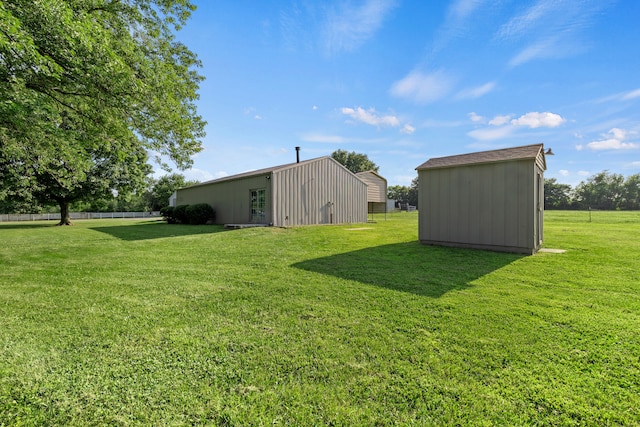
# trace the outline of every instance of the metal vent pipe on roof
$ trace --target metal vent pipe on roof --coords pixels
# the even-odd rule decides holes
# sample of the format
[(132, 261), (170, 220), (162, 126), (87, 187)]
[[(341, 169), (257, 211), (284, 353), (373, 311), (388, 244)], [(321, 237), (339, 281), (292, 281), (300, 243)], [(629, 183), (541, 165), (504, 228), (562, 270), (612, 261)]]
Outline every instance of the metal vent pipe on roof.
[(300, 147), (298, 146), (295, 147), (296, 153), (296, 163), (299, 163), (300, 161)]

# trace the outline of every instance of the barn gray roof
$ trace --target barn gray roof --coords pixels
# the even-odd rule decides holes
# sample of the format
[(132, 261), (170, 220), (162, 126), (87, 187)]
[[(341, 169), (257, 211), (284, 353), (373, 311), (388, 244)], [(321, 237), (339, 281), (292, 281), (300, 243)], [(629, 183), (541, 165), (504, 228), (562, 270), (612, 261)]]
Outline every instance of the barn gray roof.
[(530, 159), (536, 159), (541, 156), (544, 165), (544, 159), (543, 144), (534, 144), (532, 145), (494, 150), (458, 155), (436, 158), (432, 158), (415, 169), (418, 170), (450, 167), (477, 164), (490, 163)]
[[(255, 176), (257, 175), (268, 174), (289, 168), (296, 167), (303, 164), (315, 162), (325, 159), (329, 159), (339, 164), (336, 160), (329, 156), (320, 157), (298, 162), (289, 163), (272, 167), (249, 171), (224, 177), (195, 184), (189, 187), (193, 187), (217, 183)], [(345, 167), (341, 163), (340, 166)]]

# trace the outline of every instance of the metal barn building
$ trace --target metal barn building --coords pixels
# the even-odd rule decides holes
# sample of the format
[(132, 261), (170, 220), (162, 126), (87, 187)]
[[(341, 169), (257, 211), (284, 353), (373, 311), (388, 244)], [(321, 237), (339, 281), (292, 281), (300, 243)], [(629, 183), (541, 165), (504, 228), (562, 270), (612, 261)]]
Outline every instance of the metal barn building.
[(387, 213), (387, 180), (376, 172), (374, 171), (358, 172), (356, 175), (367, 184), (367, 192), (368, 212), (369, 214), (380, 213)]
[(216, 212), (215, 222), (219, 224), (263, 224), (277, 226), (285, 226), (319, 224), (356, 223), (367, 222), (367, 184), (330, 156), (318, 158), (234, 175), (177, 190), (177, 205), (186, 205), (200, 203), (209, 203)]
[(543, 237), (544, 181), (546, 162), (543, 144), (525, 146), (431, 159), (416, 168), (419, 176), (419, 240), (426, 244), (474, 248), (517, 253), (533, 254), (540, 249)]

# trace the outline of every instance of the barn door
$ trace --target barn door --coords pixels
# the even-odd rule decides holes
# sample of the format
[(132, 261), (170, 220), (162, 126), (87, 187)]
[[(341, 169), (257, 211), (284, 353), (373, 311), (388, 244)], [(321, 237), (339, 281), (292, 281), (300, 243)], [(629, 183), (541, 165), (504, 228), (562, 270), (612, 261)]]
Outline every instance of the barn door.
[(251, 223), (264, 223), (265, 221), (266, 214), (265, 210), (266, 206), (266, 189), (256, 189), (250, 191), (251, 195)]

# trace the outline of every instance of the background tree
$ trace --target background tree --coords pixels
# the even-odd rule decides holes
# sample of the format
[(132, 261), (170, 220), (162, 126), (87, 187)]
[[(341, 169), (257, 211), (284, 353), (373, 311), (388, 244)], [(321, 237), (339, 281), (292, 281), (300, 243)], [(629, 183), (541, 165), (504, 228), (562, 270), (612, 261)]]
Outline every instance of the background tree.
[(368, 155), (354, 152), (356, 151), (350, 152), (344, 150), (338, 149), (331, 154), (331, 157), (343, 165), (349, 170), (354, 173), (370, 171), (378, 172), (379, 168), (375, 163), (368, 159)]
[(400, 186), (402, 185), (389, 186), (387, 189), (387, 197), (390, 199), (395, 200), (398, 204), (403, 205), (407, 205), (418, 206), (418, 188), (419, 178), (416, 176), (412, 181), (410, 186)]
[(545, 179), (544, 182), (544, 209), (567, 209), (571, 207), (572, 189), (570, 185), (558, 183), (555, 178)]
[(640, 210), (640, 174), (635, 174), (626, 178), (623, 187), (623, 197), (622, 208), (629, 210)]
[(151, 189), (150, 196), (151, 194), (151, 210), (159, 210), (169, 204), (168, 199), (177, 189), (195, 184), (198, 182), (196, 181), (187, 181), (185, 177), (181, 174), (171, 174), (160, 177), (154, 184)]
[(408, 204), (414, 206), (418, 207), (418, 193), (419, 177), (417, 176), (412, 180), (408, 193)]
[(587, 179), (587, 182), (582, 182), (575, 188), (575, 200), (579, 207), (584, 209), (591, 208), (606, 210), (610, 210), (619, 209), (622, 205), (624, 189), (624, 176), (617, 174), (612, 174), (607, 171), (603, 171)]
[(396, 185), (392, 186), (388, 186), (387, 191), (387, 196), (388, 198), (396, 201), (396, 203), (407, 204), (409, 199), (409, 192), (410, 188), (406, 186)]
[(187, 0), (16, 0), (0, 4), (0, 201), (23, 201), (59, 205), (63, 224), (69, 224), (68, 210), (70, 202), (107, 197), (115, 191), (120, 196), (143, 190), (146, 177), (151, 171), (147, 153), (152, 152), (165, 169), (170, 168), (159, 159), (168, 158), (179, 168), (186, 168), (192, 163), (191, 156), (201, 150), (200, 138), (204, 135), (204, 122), (196, 112), (197, 89), (202, 78), (193, 70), (200, 65), (195, 55), (174, 39), (173, 30), (179, 30), (195, 7)]

